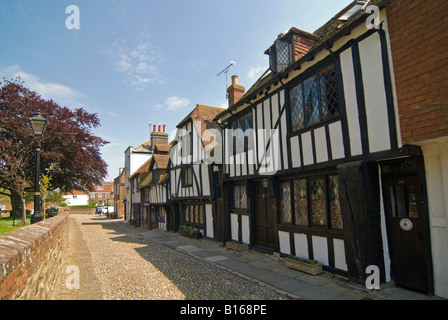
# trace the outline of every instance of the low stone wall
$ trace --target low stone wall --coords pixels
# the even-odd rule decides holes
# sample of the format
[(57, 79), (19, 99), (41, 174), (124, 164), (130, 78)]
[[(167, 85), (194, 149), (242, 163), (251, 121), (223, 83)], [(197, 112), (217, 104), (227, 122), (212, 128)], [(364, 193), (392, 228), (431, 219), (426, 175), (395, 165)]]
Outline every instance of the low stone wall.
[(65, 273), (64, 266), (65, 256), (68, 246), (68, 238), (69, 214), (62, 214), (32, 225), (21, 228), (0, 236), (0, 300), (50, 300), (55, 298), (62, 278)]
[(60, 211), (61, 213), (61, 210), (66, 211), (67, 211), (71, 214), (95, 214), (96, 208), (88, 207), (64, 207), (66, 208), (61, 208)]

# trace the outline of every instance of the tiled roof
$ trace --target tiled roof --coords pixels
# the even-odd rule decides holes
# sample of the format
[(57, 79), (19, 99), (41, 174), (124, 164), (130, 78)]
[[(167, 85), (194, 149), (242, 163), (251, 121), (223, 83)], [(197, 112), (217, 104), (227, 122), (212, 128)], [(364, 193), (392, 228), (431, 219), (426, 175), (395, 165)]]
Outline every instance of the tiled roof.
[(178, 128), (182, 126), (188, 120), (199, 121), (206, 126), (202, 126), (202, 130), (201, 134), (207, 129), (214, 128), (218, 128), (217, 124), (213, 122), (214, 117), (226, 109), (219, 108), (203, 105), (198, 104), (177, 126)]
[(151, 141), (147, 141), (145, 142), (139, 146), (134, 149), (135, 152), (151, 152)]
[(171, 156), (167, 155), (156, 154), (152, 156), (156, 164), (158, 169), (165, 169), (167, 168), (170, 157)]
[(157, 144), (156, 143), (155, 150), (160, 152), (167, 153), (170, 151), (171, 145)]

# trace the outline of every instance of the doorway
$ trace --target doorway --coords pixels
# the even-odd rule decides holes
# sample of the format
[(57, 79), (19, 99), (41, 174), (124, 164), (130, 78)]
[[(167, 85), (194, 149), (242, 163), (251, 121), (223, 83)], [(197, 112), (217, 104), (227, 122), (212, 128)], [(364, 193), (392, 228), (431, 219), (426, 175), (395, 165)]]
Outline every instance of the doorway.
[(425, 203), (423, 185), (419, 179), (418, 170), (406, 171), (413, 168), (413, 163), (408, 161), (392, 165), (390, 168), (386, 167), (386, 171), (391, 168), (406, 169), (404, 170), (397, 170), (383, 174), (383, 189), (387, 234), (391, 264), (391, 276), (396, 285), (422, 292), (431, 293), (432, 289), (432, 271), (431, 262), (427, 213), (424, 206)]
[(273, 195), (272, 183), (268, 180), (255, 181), (255, 211), (254, 215), (255, 219), (255, 247), (268, 251), (275, 251), (275, 211), (273, 207), (275, 203), (275, 199)]

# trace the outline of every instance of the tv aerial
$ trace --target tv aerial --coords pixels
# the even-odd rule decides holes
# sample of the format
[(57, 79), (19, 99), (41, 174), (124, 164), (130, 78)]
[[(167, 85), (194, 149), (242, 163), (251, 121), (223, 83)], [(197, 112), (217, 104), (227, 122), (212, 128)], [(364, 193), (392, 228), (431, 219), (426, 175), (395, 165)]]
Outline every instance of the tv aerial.
[(219, 73), (216, 75), (219, 76), (224, 73), (225, 73), (226, 77), (226, 99), (228, 99), (227, 89), (228, 87), (228, 72), (231, 66), (235, 65), (237, 63), (233, 61), (230, 61), (230, 65), (229, 65)]

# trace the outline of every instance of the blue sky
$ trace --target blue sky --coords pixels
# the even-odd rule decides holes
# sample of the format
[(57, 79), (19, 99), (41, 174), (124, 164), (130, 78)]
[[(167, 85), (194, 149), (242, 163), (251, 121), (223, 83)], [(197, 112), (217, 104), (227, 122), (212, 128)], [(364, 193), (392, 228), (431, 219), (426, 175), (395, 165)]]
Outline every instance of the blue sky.
[[(124, 163), (124, 152), (128, 146), (137, 146), (149, 139), (151, 129), (148, 124), (166, 125), (169, 133), (173, 132), (177, 124), (198, 104), (226, 107), (226, 75), (216, 75), (233, 61), (237, 62), (229, 70), (228, 81), (233, 74), (239, 75), (239, 83), (248, 89), (268, 67), (268, 57), (263, 53), (281, 33), (286, 33), (292, 26), (312, 33), (352, 0), (100, 0), (71, 1), (55, 0), (0, 0), (0, 77), (9, 79), (20, 75), (26, 86), (58, 104), (72, 108), (82, 107), (92, 113), (97, 113), (102, 125), (93, 132), (110, 142), (102, 151), (102, 156), (109, 166), (109, 181), (114, 180)], [(71, 15), (65, 12), (68, 5), (76, 5), (80, 12), (80, 29), (66, 29), (66, 19)]]

